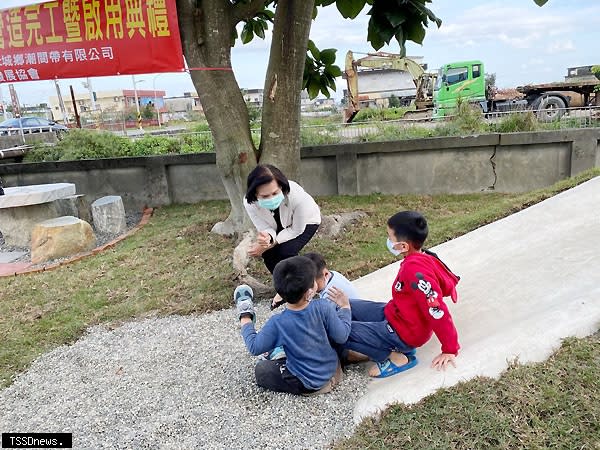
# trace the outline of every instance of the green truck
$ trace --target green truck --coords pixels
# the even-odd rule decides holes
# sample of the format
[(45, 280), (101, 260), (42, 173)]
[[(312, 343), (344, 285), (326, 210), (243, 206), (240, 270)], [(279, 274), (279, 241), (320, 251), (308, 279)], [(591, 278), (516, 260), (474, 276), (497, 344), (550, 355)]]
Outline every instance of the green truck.
[[(570, 69), (564, 82), (519, 86), (516, 90), (523, 95), (518, 98), (504, 99), (497, 99), (492, 88), (486, 85), (484, 65), (482, 61), (474, 60), (472, 61), (463, 61), (447, 64), (440, 68), (434, 89), (434, 106), (433, 119), (440, 119), (454, 114), (460, 99), (476, 106), (484, 113), (529, 109), (534, 110), (539, 120), (547, 122), (557, 120), (566, 112), (569, 107), (594, 104), (598, 105), (599, 97), (593, 90), (598, 83), (594, 76), (570, 76), (579, 69), (583, 72), (591, 70), (591, 66)], [(575, 96), (579, 96), (578, 105), (573, 101)]]

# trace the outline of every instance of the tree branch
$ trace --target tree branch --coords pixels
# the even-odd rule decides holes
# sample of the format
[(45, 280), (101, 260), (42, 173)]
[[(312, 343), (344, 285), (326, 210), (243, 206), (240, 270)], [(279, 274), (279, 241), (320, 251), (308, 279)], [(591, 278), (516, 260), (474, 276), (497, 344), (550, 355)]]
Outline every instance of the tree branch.
[(250, 0), (246, 3), (237, 3), (233, 8), (233, 12), (232, 17), (234, 26), (240, 22), (249, 19), (253, 17), (260, 11), (269, 3), (269, 0)]

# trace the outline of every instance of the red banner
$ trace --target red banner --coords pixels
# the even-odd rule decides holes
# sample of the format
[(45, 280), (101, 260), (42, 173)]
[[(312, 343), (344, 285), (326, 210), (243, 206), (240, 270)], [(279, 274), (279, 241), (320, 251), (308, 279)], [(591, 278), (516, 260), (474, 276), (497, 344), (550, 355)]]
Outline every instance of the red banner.
[(0, 11), (0, 82), (11, 82), (94, 76), (184, 71), (184, 66), (179, 33), (175, 0), (60, 0)]

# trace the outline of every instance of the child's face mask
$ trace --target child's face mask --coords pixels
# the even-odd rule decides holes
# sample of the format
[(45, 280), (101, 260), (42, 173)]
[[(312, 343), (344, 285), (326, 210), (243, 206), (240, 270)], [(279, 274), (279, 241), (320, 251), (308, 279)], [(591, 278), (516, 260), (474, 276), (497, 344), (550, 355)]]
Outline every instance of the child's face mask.
[(388, 236), (386, 243), (386, 245), (389, 251), (395, 256), (399, 256), (403, 253), (401, 251), (394, 248), (394, 245), (398, 243), (394, 242), (392, 242)]

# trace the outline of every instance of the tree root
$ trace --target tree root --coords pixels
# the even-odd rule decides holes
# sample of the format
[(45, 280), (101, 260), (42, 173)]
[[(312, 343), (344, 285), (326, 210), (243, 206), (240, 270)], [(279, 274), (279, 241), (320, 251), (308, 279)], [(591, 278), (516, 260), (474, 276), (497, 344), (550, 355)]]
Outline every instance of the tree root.
[(234, 278), (237, 282), (249, 285), (253, 289), (255, 297), (260, 298), (271, 298), (275, 295), (275, 291), (273, 287), (264, 284), (248, 274), (248, 266), (251, 258), (248, 254), (249, 249), (256, 237), (256, 233), (253, 229), (252, 231), (245, 232), (242, 239), (233, 251), (233, 260)]
[(335, 238), (341, 234), (347, 226), (356, 223), (367, 215), (364, 211), (354, 211), (340, 214), (335, 214), (326, 216), (322, 216), (322, 221), (317, 234), (322, 237)]

